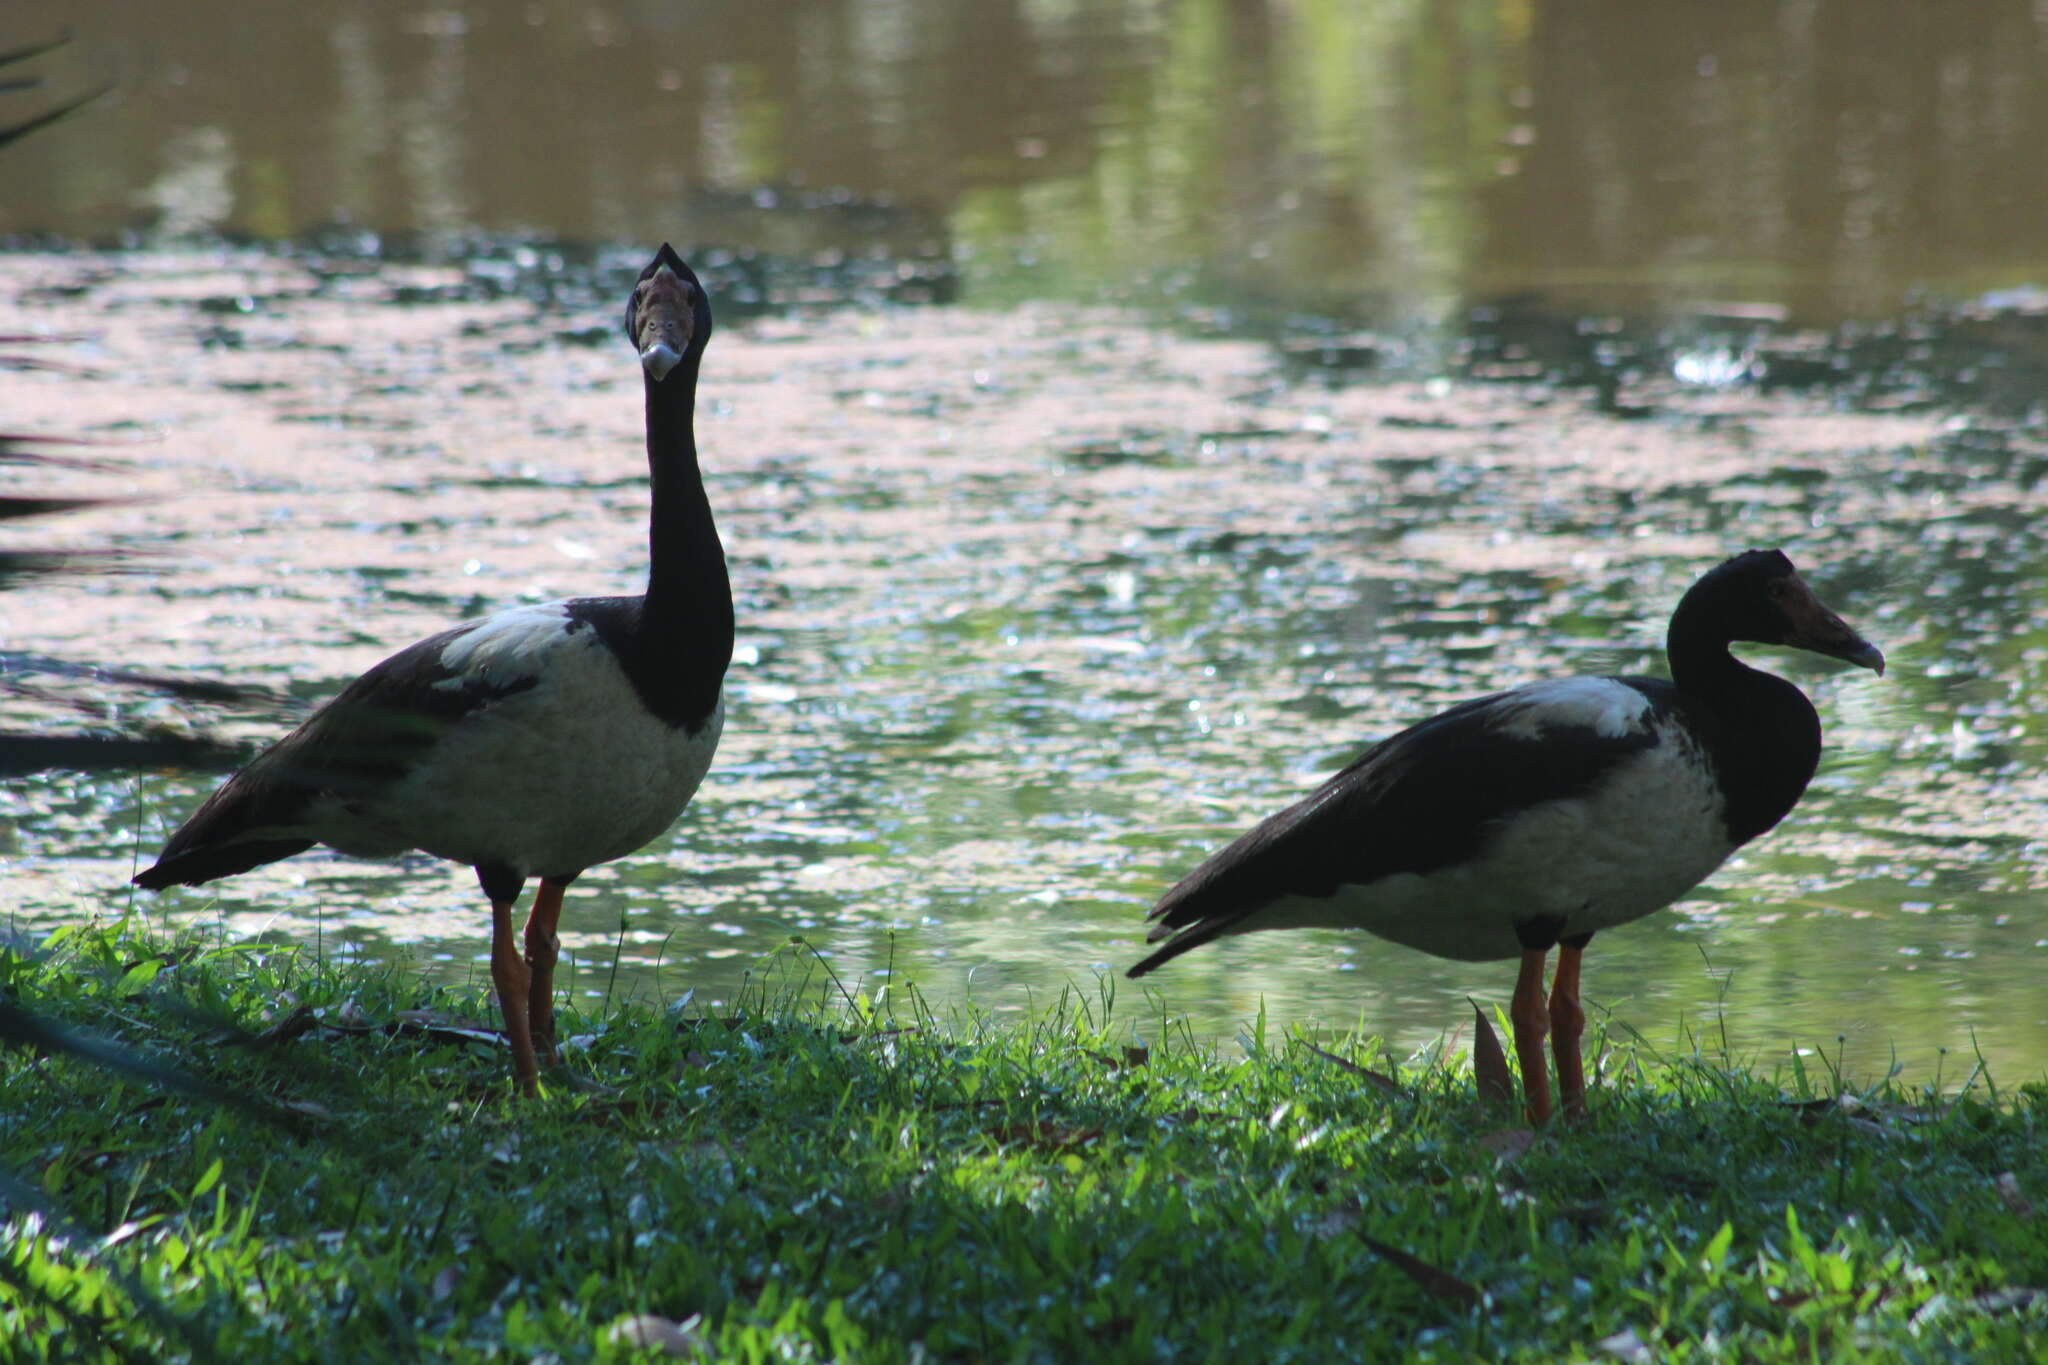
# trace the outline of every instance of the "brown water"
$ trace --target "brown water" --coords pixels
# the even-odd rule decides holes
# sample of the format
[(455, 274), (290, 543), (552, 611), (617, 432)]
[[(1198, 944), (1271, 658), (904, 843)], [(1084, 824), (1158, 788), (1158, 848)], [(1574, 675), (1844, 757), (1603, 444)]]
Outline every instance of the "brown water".
[(677, 239), (775, 252), (876, 251), (957, 261), (977, 296), (1182, 295), (1264, 311), (1302, 307), (1438, 323), (1473, 299), (1529, 290), (1632, 312), (1734, 298), (1786, 309), (1800, 323), (1891, 317), (1916, 292), (1963, 298), (2048, 277), (2048, 188), (2038, 150), (2048, 139), (2048, 15), (2026, 0), (1931, 6), (1919, 0), (1813, 0), (1775, 5), (1644, 5), (1625, 0), (1281, 4), (1242, 0), (818, 0), (799, 6), (720, 0), (681, 8), (652, 4), (219, 0), (171, 9), (115, 0), (27, 0), (0, 21), (26, 35), (73, 29), (73, 45), (39, 63), (53, 96), (114, 80), (115, 94), (61, 131), (9, 151), (0, 232), (225, 231), (275, 239), (338, 223), (454, 248), (479, 230), (589, 243)]
[[(0, 428), (107, 435), (124, 467), (66, 483), (136, 500), (44, 524), (37, 543), (136, 548), (141, 572), (45, 581), (0, 597), (4, 648), (261, 683), (293, 699), (224, 715), (71, 688), (124, 723), (205, 724), (257, 741), (394, 647), (491, 605), (636, 588), (645, 536), (636, 370), (613, 324), (630, 272), (661, 237), (702, 263), (723, 323), (705, 367), (701, 431), (742, 621), (728, 732), (713, 777), (670, 837), (579, 882), (565, 920), (576, 991), (602, 993), (615, 950), (628, 989), (723, 999), (791, 933), (819, 947), (842, 978), (1006, 1011), (1129, 962), (1144, 906), (1200, 855), (1385, 732), (1460, 697), (1544, 675), (1652, 666), (1669, 606), (1700, 568), (1744, 544), (1782, 544), (1894, 663), (1883, 681), (1794, 656), (1772, 661), (1817, 695), (1830, 750), (1806, 803), (1674, 912), (1600, 938), (1589, 958), (1589, 997), (1664, 1048), (1690, 1027), (1749, 1055), (1845, 1051), (1852, 1071), (1960, 1075), (1977, 1046), (2007, 1082), (2040, 1075), (2048, 1050), (2044, 723), (2048, 654), (2043, 377), (2043, 36), (2027, 6), (1966, 7), (1932, 25), (1914, 5), (1748, 7), (1077, 5), (710, 7), (684, 28), (604, 7), (212, 6), (155, 27), (125, 7), (77, 3), (52, 91), (114, 75), (118, 97), (6, 155), (0, 231), (131, 238), (140, 251), (0, 254), (0, 334), (82, 335), (35, 349), (64, 368), (0, 373)], [(5, 794), (6, 909), (33, 927), (128, 910), (482, 973), (483, 914), (466, 871), (303, 857), (196, 892), (132, 899), (122, 883), (214, 779), (60, 774)], [(1159, 1009), (1223, 1034), (1254, 1013), (1366, 1027), (1418, 1048), (1508, 989), (1505, 967), (1446, 964), (1364, 938), (1298, 933), (1209, 948), (1156, 978)], [(63, 702), (13, 699), (13, 723), (78, 724)], [(190, 244), (209, 231), (295, 239), (288, 249)]]

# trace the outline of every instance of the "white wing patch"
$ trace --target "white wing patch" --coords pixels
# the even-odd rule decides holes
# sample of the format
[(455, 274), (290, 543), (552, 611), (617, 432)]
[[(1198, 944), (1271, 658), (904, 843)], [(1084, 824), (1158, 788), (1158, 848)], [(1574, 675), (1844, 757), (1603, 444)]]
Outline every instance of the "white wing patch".
[(502, 687), (537, 676), (544, 668), (547, 656), (571, 638), (567, 602), (556, 601), (506, 609), (492, 614), (442, 648), (439, 662), (452, 676), (432, 684), (438, 690), (460, 690), (469, 686)]
[(1540, 682), (1517, 688), (1503, 695), (1487, 714), (1487, 728), (1504, 736), (1527, 741), (1540, 741), (1554, 728), (1590, 729), (1597, 737), (1613, 739), (1646, 732), (1653, 705), (1645, 695), (1629, 685), (1609, 678), (1581, 677)]

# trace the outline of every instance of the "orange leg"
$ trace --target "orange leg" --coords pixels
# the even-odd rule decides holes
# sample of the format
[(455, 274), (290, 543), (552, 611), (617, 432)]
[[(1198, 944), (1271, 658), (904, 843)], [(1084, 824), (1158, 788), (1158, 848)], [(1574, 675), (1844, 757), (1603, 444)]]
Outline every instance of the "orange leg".
[(525, 960), (531, 974), (531, 986), (527, 1005), (530, 1033), (542, 1057), (552, 1067), (558, 1060), (555, 1044), (553, 998), (553, 975), (559, 948), (557, 926), (564, 892), (572, 879), (542, 877), (524, 929)]
[(1581, 960), (1585, 944), (1562, 943), (1549, 1003), (1549, 1012), (1554, 1030), (1552, 1042), (1557, 1069), (1560, 1109), (1566, 1117), (1575, 1119), (1584, 1116), (1585, 1084), (1581, 1055), (1581, 1039), (1584, 1031), (1585, 1017), (1579, 1000)]
[(517, 892), (513, 898), (492, 899), (492, 936), (491, 967), (493, 980), (512, 1050), (516, 1084), (522, 1095), (536, 1095), (538, 1070), (529, 1023), (531, 973), (516, 946), (511, 918)]
[(1543, 992), (1543, 971), (1548, 949), (1527, 949), (1522, 954), (1520, 971), (1508, 1013), (1514, 1030), (1514, 1041), (1530, 1121), (1539, 1124), (1547, 1120), (1551, 1110), (1544, 1040), (1551, 1026)]

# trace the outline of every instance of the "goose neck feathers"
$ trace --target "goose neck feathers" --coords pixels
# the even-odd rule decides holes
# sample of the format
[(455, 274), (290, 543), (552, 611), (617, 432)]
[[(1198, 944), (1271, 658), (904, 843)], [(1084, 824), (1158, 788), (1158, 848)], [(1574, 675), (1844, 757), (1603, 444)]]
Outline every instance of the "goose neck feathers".
[(610, 639), (643, 705), (665, 721), (694, 731), (704, 726), (717, 706), (732, 650), (734, 619), (727, 568), (701, 474), (694, 431), (695, 391), (702, 354), (713, 328), (709, 302), (695, 274), (665, 243), (643, 272), (626, 307), (625, 329), (642, 361), (651, 492), (648, 586), (636, 620), (599, 622), (615, 632)]

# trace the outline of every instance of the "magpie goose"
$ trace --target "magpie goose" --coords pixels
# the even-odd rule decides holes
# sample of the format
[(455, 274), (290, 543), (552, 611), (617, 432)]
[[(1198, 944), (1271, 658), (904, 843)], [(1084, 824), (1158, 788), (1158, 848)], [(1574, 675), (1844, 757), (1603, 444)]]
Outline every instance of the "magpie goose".
[[(643, 368), (651, 501), (648, 590), (641, 596), (575, 599), (509, 608), (421, 640), (373, 667), (219, 788), (171, 838), (156, 864), (133, 879), (144, 888), (200, 884), (286, 857), (320, 843), (354, 856), (387, 857), (415, 849), (473, 866), (492, 911), (491, 969), (521, 1092), (534, 1093), (540, 1053), (554, 1059), (552, 984), (563, 890), (585, 869), (631, 852), (663, 833), (688, 804), (710, 765), (723, 723), (722, 685), (733, 647), (734, 619), (726, 565), (699, 468), (693, 425), (694, 389), (713, 320), (702, 285), (666, 243), (641, 274), (626, 305), (625, 329)], [(540, 878), (520, 947), (513, 934), (512, 909), (529, 877)]]
[[(1819, 601), (1782, 552), (1751, 550), (1712, 568), (1685, 593), (1670, 622), (1666, 646), (1671, 678), (1587, 676), (1539, 682), (1462, 703), (1378, 743), (1304, 799), (1259, 824), (1202, 863), (1161, 897), (1147, 942), (1164, 942), (1127, 972), (1136, 978), (1217, 937), (1266, 929), (1328, 927), (1360, 929), (1437, 956), (1473, 961), (1521, 958), (1510, 1014), (1529, 1108), (1539, 1122), (1551, 1112), (1543, 1040), (1553, 1027), (1560, 1100), (1567, 1114), (1583, 1110), (1581, 955), (1593, 933), (1651, 914), (1686, 894), (1740, 846), (1776, 825), (1798, 800), (1816, 769), (1822, 741), (1818, 715), (1796, 685), (1736, 661), (1727, 648), (1734, 641), (1793, 646), (1883, 672), (1884, 656)], [(1547, 1008), (1541, 987), (1550, 947), (1561, 949)]]

